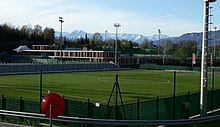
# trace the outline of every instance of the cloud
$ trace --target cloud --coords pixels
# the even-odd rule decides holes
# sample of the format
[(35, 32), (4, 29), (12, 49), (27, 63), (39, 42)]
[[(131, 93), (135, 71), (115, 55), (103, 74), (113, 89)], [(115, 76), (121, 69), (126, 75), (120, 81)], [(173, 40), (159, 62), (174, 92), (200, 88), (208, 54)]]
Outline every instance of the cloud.
[(0, 17), (4, 17), (0, 19), (1, 23), (9, 22), (16, 26), (21, 26), (29, 23), (34, 25), (39, 24), (44, 27), (48, 26), (53, 28), (58, 31), (60, 30), (60, 24), (58, 20), (58, 17), (62, 16), (64, 21), (63, 30), (70, 32), (77, 29), (80, 30), (84, 30), (88, 32), (104, 32), (106, 29), (110, 32), (115, 32), (115, 29), (113, 25), (116, 22), (120, 22), (122, 26), (120, 27), (119, 32), (126, 33), (137, 33), (147, 35), (157, 34), (157, 29), (160, 28), (164, 34), (176, 36), (193, 29), (199, 30), (201, 24), (195, 24), (184, 20), (177, 17), (178, 13), (163, 15), (158, 17), (150, 16), (146, 14), (141, 14), (130, 11), (124, 11), (117, 9), (105, 8), (97, 4), (90, 1), (74, 0), (34, 0), (6, 0), (1, 2), (0, 11), (5, 13), (0, 13)]
[(178, 13), (170, 13), (172, 14), (168, 14), (157, 17), (154, 18), (154, 20), (158, 20), (169, 19), (177, 16), (178, 15), (180, 14)]

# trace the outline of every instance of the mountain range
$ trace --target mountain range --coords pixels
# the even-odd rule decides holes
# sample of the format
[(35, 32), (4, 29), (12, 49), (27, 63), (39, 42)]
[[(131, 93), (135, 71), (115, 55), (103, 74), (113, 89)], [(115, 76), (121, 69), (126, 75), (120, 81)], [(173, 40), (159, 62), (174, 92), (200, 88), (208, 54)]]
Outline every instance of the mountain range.
[[(170, 40), (176, 43), (177, 42), (181, 41), (185, 41), (192, 40), (198, 42), (201, 46), (202, 40), (202, 32), (198, 33), (186, 33), (178, 37), (169, 37), (171, 36), (161, 34), (160, 37), (161, 40), (160, 41), (169, 40)], [(121, 40), (127, 40), (139, 43), (143, 41), (146, 38), (151, 41), (153, 41), (155, 45), (157, 45), (159, 41), (158, 39), (159, 39), (159, 34), (156, 34), (152, 36), (145, 36), (138, 34), (119, 33), (118, 33), (118, 39)], [(88, 33), (84, 31), (80, 30), (74, 30), (74, 31), (70, 33), (68, 32), (62, 32), (62, 36), (64, 36), (69, 39), (85, 38), (86, 35), (86, 33), (88, 38), (93, 38), (91, 37), (95, 34), (93, 33)], [(212, 37), (212, 40), (216, 40), (216, 43), (220, 43), (220, 30), (219, 30), (215, 32), (209, 32), (209, 36)], [(115, 33), (110, 33), (106, 32), (104, 33), (100, 33), (103, 39), (103, 40), (114, 39), (116, 38)], [(60, 32), (56, 31), (55, 33), (55, 37), (60, 37)], [(216, 35), (216, 39), (214, 39), (215, 37)]]
[[(159, 35), (156, 35), (156, 34), (152, 36), (145, 36), (138, 34), (119, 33), (118, 34), (118, 39), (120, 40), (124, 40), (122, 39), (135, 42), (139, 43), (145, 39), (146, 38), (151, 41), (157, 41), (159, 37)], [(87, 35), (88, 38), (93, 38), (91, 37), (95, 34), (93, 33), (88, 33), (84, 31), (80, 30), (81, 31), (75, 30), (74, 31), (70, 33), (68, 32), (62, 32), (62, 36), (64, 36), (69, 39), (85, 38), (86, 33)], [(111, 33), (105, 32), (107, 33), (100, 33), (104, 41), (106, 39), (114, 39), (115, 41), (116, 35), (115, 37), (115, 33)], [(170, 38), (169, 36), (165, 35), (160, 35), (161, 40), (162, 39), (166, 39)], [(60, 37), (60, 32), (56, 31), (55, 33), (55, 37)]]

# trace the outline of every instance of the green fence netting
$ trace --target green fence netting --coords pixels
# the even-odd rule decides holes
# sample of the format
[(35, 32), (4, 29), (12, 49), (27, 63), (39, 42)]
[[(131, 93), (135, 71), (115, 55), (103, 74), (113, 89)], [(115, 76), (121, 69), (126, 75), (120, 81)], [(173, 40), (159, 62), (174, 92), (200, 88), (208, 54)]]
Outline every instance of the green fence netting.
[[(172, 97), (167, 98), (163, 98), (147, 101), (137, 101), (137, 102), (124, 105), (124, 111), (122, 105), (118, 105), (118, 112), (116, 116), (116, 107), (112, 105), (108, 107), (103, 104), (96, 104), (89, 102), (85, 102), (70, 100), (65, 100), (65, 110), (63, 115), (67, 116), (78, 117), (102, 119), (104, 118), (111, 119), (115, 119), (117, 116), (117, 119), (140, 120), (157, 120), (155, 119), (164, 120), (179, 119), (183, 118), (183, 105), (188, 102), (189, 106), (189, 116), (192, 116), (200, 114), (200, 93), (190, 93), (192, 94), (181, 95), (175, 97), (175, 105), (173, 104), (174, 98)], [(7, 98), (2, 96), (0, 103), (1, 109), (16, 111), (21, 111), (35, 113), (40, 113), (40, 107), (39, 102), (32, 101), (28, 100), (22, 100), (22, 98), (18, 99), (12, 98)], [(220, 108), (220, 102), (218, 99), (220, 96), (220, 89), (212, 91), (208, 91), (207, 102), (207, 110), (209, 111)], [(5, 117), (8, 119), (11, 117)], [(173, 105), (175, 107), (175, 111), (174, 109)]]

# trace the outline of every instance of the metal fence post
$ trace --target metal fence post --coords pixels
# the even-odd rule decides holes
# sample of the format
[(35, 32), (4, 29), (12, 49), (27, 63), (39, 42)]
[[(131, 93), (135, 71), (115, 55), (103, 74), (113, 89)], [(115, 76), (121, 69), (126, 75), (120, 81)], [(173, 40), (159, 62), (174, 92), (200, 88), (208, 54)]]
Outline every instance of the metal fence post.
[(68, 115), (69, 110), (69, 106), (68, 105), (69, 101), (67, 99), (63, 99), (65, 100), (65, 114), (63, 115), (68, 116), (69, 114)]
[[(2, 94), (2, 110), (5, 110), (6, 108), (6, 100), (4, 96), (4, 94)], [(3, 121), (5, 118), (5, 116), (4, 115), (1, 116), (2, 118)]]
[(138, 99), (137, 102), (137, 120), (139, 120), (140, 110), (140, 99)]
[[(115, 119), (118, 120), (118, 90), (117, 86), (116, 86), (115, 95), (116, 93), (115, 100)], [(116, 73), (116, 85), (118, 83), (118, 75)]]
[(159, 96), (157, 96), (156, 105), (157, 105), (156, 110), (156, 120), (159, 120)]
[(190, 104), (190, 91), (188, 91), (187, 100)]
[(88, 118), (90, 118), (90, 99), (88, 97), (88, 103), (87, 101), (88, 105), (86, 106), (88, 106), (87, 113)]
[(190, 104), (191, 106), (190, 101), (190, 91), (188, 91), (188, 95), (187, 100), (189, 104), (189, 117), (190, 115)]
[(132, 115), (133, 117), (132, 113), (133, 115), (132, 106), (130, 106), (130, 111), (131, 113), (130, 116), (132, 120), (133, 118)]
[[(21, 96), (19, 101), (20, 103), (20, 112), (23, 112), (24, 110), (24, 99), (23, 101)], [(23, 122), (24, 120), (24, 118), (20, 117), (20, 121)]]
[[(68, 108), (69, 108), (68, 105), (68, 100), (66, 99), (64, 99), (64, 95), (63, 97), (64, 101), (65, 101), (65, 108), (63, 114), (64, 116), (68, 116), (68, 111), (69, 113)], [(67, 122), (62, 122), (63, 127), (64, 126), (67, 126)]]
[(213, 68), (212, 73), (212, 87), (211, 100), (211, 108), (212, 112), (214, 109), (214, 83), (215, 85), (214, 81), (215, 83), (214, 76), (215, 78), (214, 70)]
[[(90, 118), (90, 114), (91, 108), (90, 109), (91, 104), (90, 103), (90, 99), (88, 97), (88, 102), (86, 103), (88, 103), (87, 107), (88, 105), (87, 114), (88, 118)], [(86, 125), (89, 127), (92, 127), (92, 125), (90, 124)]]
[(40, 101), (39, 99), (40, 103), (40, 107), (39, 105), (40, 109), (40, 113), (42, 113), (41, 108), (42, 95), (42, 68), (40, 71), (40, 99), (39, 97)]
[(173, 120), (175, 120), (175, 114), (176, 112), (175, 113), (176, 109), (175, 111), (176, 107), (176, 99), (175, 101), (176, 97), (176, 71), (174, 71), (174, 87), (173, 100)]

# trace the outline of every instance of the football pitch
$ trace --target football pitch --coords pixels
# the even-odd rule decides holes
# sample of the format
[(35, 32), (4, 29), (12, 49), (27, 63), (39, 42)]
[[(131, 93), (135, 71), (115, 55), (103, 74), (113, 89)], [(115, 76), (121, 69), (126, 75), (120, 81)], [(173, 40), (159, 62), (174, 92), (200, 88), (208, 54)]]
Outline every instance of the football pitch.
[[(83, 101), (87, 101), (88, 97), (92, 101), (102, 103), (106, 103), (108, 100), (114, 84), (116, 75), (117, 73), (119, 77), (119, 83), (122, 94), (123, 99), (124, 103), (135, 102), (139, 99), (143, 101), (148, 100), (154, 99), (158, 96), (161, 98), (172, 96), (173, 92), (174, 76), (174, 72), (172, 71), (141, 70), (124, 70), (122, 71), (110, 71), (88, 72), (57, 73), (47, 74), (43, 74), (43, 95), (45, 95), (49, 92), (55, 92), (64, 95), (65, 98), (70, 99)], [(5, 95), (6, 97), (15, 98), (23, 97), (25, 99), (39, 101), (40, 74), (32, 74), (30, 75), (10, 75), (0, 76), (0, 93)], [(176, 91), (177, 95), (186, 94), (189, 90), (191, 93), (200, 91), (200, 72), (176, 72)], [(216, 73), (215, 76), (215, 89), (219, 88), (220, 74)], [(209, 81), (208, 89), (211, 90), (211, 81)], [(208, 77), (211, 78), (211, 76)]]

